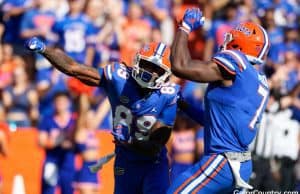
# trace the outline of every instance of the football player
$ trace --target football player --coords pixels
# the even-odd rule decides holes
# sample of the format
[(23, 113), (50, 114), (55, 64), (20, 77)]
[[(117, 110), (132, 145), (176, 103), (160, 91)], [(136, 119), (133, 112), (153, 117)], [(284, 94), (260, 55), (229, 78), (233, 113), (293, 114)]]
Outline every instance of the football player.
[(114, 194), (138, 194), (142, 193), (147, 194), (165, 194), (169, 184), (169, 173), (165, 144), (169, 137), (175, 118), (177, 106), (177, 94), (180, 86), (167, 82), (171, 74), (169, 56), (170, 58), (170, 49), (164, 43), (153, 43), (147, 44), (137, 53), (133, 69), (121, 63), (117, 63), (109, 64), (103, 68), (96, 69), (88, 66), (79, 64), (59, 50), (49, 48), (37, 38), (33, 38), (28, 41), (27, 46), (28, 49), (39, 53), (49, 60), (55, 68), (66, 74), (77, 78), (88, 85), (102, 87), (106, 92), (112, 108), (113, 116), (113, 128), (112, 132), (115, 138), (116, 145), (115, 150), (116, 156), (114, 168), (115, 182)]
[(268, 86), (266, 78), (259, 70), (259, 65), (264, 63), (270, 45), (266, 31), (260, 25), (250, 22), (245, 22), (241, 23), (227, 33), (223, 44), (219, 52), (214, 55), (211, 61), (203, 61), (191, 59), (190, 53), (187, 46), (189, 33), (201, 27), (204, 23), (204, 18), (201, 11), (197, 8), (193, 8), (186, 11), (172, 46), (171, 53), (172, 72), (178, 77), (199, 82), (209, 83), (205, 96), (204, 128), (205, 154), (200, 161), (180, 175), (169, 188), (168, 194), (177, 194), (198, 193), (202, 194), (225, 193), (231, 193), (237, 188), (253, 188), (247, 183), (252, 171), (251, 155), (247, 147), (254, 138), (261, 119), (261, 115), (265, 108), (269, 92)]

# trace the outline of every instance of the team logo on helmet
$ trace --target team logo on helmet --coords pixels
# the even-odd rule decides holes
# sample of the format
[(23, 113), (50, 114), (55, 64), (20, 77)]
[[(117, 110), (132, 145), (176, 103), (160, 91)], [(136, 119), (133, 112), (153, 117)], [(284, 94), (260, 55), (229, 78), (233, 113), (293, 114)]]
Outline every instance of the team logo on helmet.
[(246, 27), (241, 25), (238, 25), (235, 29), (239, 31), (244, 33), (245, 35), (250, 36), (251, 35), (251, 31)]

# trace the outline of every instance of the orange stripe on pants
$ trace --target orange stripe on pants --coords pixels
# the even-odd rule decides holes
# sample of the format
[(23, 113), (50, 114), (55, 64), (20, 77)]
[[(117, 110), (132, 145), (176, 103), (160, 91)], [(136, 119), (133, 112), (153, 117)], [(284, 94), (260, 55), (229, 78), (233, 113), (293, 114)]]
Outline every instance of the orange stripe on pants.
[(197, 194), (197, 192), (210, 182), (219, 172), (223, 167), (226, 163), (227, 161), (225, 158), (222, 162), (211, 175), (207, 177), (207, 179), (198, 186), (195, 189), (192, 193), (193, 194)]
[(185, 181), (183, 183), (179, 188), (178, 187), (174, 193), (175, 194), (177, 194), (187, 185), (196, 177), (208, 166), (211, 164), (212, 160), (214, 160), (215, 159), (217, 155), (212, 155), (199, 170), (193, 175)]

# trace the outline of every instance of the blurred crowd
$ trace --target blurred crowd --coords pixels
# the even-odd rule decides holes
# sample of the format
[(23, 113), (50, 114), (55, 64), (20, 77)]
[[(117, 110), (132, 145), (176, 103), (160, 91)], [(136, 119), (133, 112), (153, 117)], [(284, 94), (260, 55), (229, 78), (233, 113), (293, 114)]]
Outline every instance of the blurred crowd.
[[(271, 91), (271, 95), (265, 116), (265, 120), (252, 147), (254, 158), (254, 171), (251, 183), (257, 188), (264, 190), (275, 188), (285, 190), (295, 190), (300, 179), (300, 168), (297, 162), (300, 144), (300, 41), (300, 0), (131, 0), (0, 0), (0, 97), (0, 121), (7, 124), (10, 131), (30, 127), (36, 127), (40, 130), (39, 143), (47, 151), (59, 147), (63, 150), (71, 150), (74, 136), (79, 151), (88, 162), (97, 160), (96, 152), (90, 151), (99, 148), (93, 139), (93, 131), (81, 129), (91, 129), (110, 130), (112, 126), (110, 106), (102, 89), (89, 87), (53, 69), (48, 61), (39, 55), (27, 52), (24, 48), (24, 43), (28, 38), (36, 36), (43, 40), (48, 46), (59, 47), (80, 64), (99, 67), (114, 61), (122, 61), (131, 67), (136, 51), (145, 43), (151, 41), (161, 41), (171, 46), (180, 19), (187, 7), (199, 6), (207, 20), (202, 30), (194, 32), (189, 36), (189, 45), (193, 58), (210, 60), (223, 41), (224, 33), (241, 21), (251, 20), (260, 23), (267, 31), (271, 42), (271, 46), (267, 61), (261, 68), (267, 75)], [(178, 113), (176, 124), (168, 146), (170, 151), (170, 160), (173, 167), (171, 179), (203, 155), (203, 127), (192, 121), (182, 113)], [(184, 98), (194, 106), (201, 106), (206, 85), (180, 80), (173, 76), (173, 80), (181, 85)], [(57, 184), (51, 173), (44, 184), (53, 185)], [(55, 121), (60, 124), (61, 131), (51, 131)], [(71, 172), (69, 167), (58, 174), (62, 177), (71, 176), (65, 172)], [(73, 126), (72, 120), (81, 119), (80, 126)], [(55, 161), (57, 156), (49, 156), (48, 162)], [(49, 142), (49, 136), (55, 136), (55, 141)], [(94, 142), (89, 145), (83, 145), (85, 142)], [(68, 128), (74, 128), (74, 135)], [(68, 162), (72, 161), (72, 157), (68, 157)], [(261, 164), (266, 164), (263, 168)], [(62, 154), (61, 150), (57, 153)]]

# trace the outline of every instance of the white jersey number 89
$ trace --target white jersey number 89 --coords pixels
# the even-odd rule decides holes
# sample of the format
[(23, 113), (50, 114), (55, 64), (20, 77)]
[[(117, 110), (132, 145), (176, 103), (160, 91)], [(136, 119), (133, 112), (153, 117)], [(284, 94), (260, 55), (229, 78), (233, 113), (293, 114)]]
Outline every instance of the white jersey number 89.
[[(152, 115), (144, 115), (139, 117), (138, 117), (135, 123), (136, 127), (139, 130), (134, 133), (136, 139), (143, 141), (144, 140), (148, 140), (149, 138), (150, 133), (149, 133), (151, 129), (156, 122), (156, 117)], [(128, 127), (128, 133), (131, 134), (132, 127), (133, 121), (133, 116), (131, 110), (126, 107), (122, 105), (120, 105), (116, 107), (116, 109), (115, 114), (113, 122), (115, 128), (119, 125), (124, 125)]]

